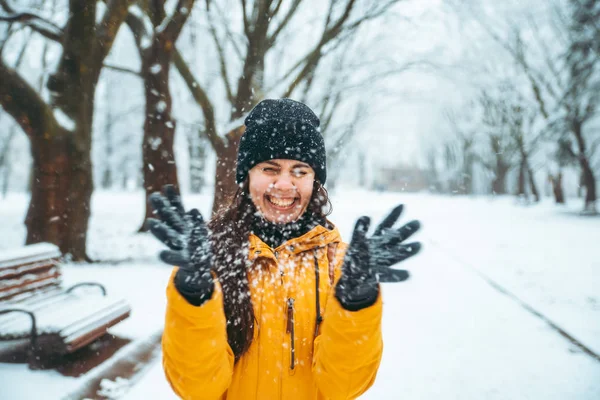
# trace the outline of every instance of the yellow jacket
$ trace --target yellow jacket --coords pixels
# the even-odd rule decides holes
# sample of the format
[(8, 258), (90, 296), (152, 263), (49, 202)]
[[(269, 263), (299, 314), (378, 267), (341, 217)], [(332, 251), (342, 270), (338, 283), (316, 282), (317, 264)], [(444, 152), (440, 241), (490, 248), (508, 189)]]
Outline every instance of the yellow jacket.
[[(274, 250), (255, 236), (250, 234), (250, 258), (254, 267), (248, 272), (252, 302), (256, 318), (253, 343), (247, 351), (234, 366), (234, 355), (227, 341), (226, 324), (220, 286), (216, 283), (212, 298), (199, 307), (189, 304), (174, 287), (172, 274), (167, 289), (167, 308), (163, 340), (163, 365), (167, 378), (175, 392), (184, 399), (268, 400), (273, 399), (313, 400), (318, 399), (353, 399), (361, 395), (373, 384), (381, 359), (383, 344), (381, 330), (382, 301), (380, 297), (373, 306), (353, 313), (344, 309), (333, 295), (334, 282), (339, 279), (343, 257), (347, 245), (342, 243), (337, 229), (328, 230), (320, 225), (304, 235), (288, 241)], [(316, 293), (317, 278), (319, 283), (319, 301), (323, 322), (317, 328)]]

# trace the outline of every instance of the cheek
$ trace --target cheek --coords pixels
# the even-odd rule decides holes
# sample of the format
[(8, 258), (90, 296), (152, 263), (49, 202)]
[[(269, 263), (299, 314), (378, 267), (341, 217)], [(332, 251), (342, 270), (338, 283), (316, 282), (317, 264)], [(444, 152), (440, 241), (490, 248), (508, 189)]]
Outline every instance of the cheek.
[(268, 190), (269, 186), (269, 182), (259, 177), (251, 177), (249, 185), (249, 190), (251, 198), (255, 204), (255, 205), (259, 205), (261, 203), (264, 193)]
[(310, 181), (305, 183), (298, 187), (301, 197), (302, 201), (302, 205), (305, 206), (309, 203), (312, 196), (313, 188), (313, 183), (314, 182)]

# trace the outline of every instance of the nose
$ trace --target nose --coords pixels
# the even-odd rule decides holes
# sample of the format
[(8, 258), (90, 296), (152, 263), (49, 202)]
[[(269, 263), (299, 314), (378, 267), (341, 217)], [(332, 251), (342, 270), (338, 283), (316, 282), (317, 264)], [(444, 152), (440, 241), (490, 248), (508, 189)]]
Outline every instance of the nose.
[(273, 188), (283, 192), (296, 190), (295, 184), (293, 178), (290, 174), (282, 174), (277, 177), (277, 179), (274, 183)]

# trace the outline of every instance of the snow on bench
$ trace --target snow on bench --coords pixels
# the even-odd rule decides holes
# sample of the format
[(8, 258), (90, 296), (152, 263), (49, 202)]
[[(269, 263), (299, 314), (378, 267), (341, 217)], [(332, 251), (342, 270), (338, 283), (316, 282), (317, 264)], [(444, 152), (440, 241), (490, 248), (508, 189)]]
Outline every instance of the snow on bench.
[[(60, 259), (60, 251), (55, 245), (42, 243), (0, 253), (0, 341), (30, 338), (33, 350), (38, 354), (63, 354), (70, 353), (92, 342), (106, 333), (107, 329), (126, 318), (130, 315), (131, 309), (125, 300), (108, 296), (103, 286), (97, 283), (82, 282), (66, 290), (61, 286)], [(95, 286), (90, 290), (82, 291), (80, 286)]]

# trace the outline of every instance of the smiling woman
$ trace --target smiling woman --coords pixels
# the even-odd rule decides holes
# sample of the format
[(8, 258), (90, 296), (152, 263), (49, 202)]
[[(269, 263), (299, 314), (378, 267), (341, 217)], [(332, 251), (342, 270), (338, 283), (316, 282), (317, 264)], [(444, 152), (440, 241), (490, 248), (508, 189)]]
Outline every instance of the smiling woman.
[(156, 193), (150, 199), (161, 221), (149, 221), (150, 230), (171, 249), (160, 253), (163, 261), (176, 266), (167, 287), (168, 301), (163, 342), (164, 370), (173, 390), (184, 399), (293, 399), (304, 400), (357, 398), (373, 384), (382, 355), (381, 315), (383, 310), (378, 282), (398, 282), (407, 279), (406, 271), (394, 270), (388, 267), (418, 253), (419, 243), (401, 244), (420, 227), (416, 220), (398, 229), (392, 229), (402, 210), (401, 206), (393, 210), (370, 238), (365, 237), (370, 223), (366, 216), (358, 220), (350, 246), (343, 243), (338, 230), (326, 217), (331, 209), (327, 192), (323, 186), (326, 180), (325, 147), (317, 116), (304, 104), (288, 99), (262, 101), (252, 110), (245, 121), (246, 128), (238, 149), (236, 180), (240, 186), (230, 205), (206, 225), (197, 210), (185, 211), (173, 186), (165, 188), (165, 197)]

